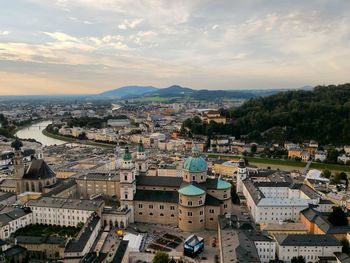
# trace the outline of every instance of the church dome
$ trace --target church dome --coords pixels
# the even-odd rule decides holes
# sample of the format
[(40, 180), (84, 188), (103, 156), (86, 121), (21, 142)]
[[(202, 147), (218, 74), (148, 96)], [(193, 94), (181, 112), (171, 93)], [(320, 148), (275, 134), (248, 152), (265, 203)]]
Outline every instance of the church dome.
[(196, 146), (193, 146), (192, 151), (193, 155), (187, 158), (185, 162), (184, 161), (183, 169), (194, 173), (206, 172), (208, 167), (206, 162), (203, 158), (199, 156), (198, 149)]
[(184, 186), (179, 189), (178, 192), (179, 193), (182, 195), (189, 196), (193, 196), (202, 195), (206, 193), (205, 191), (198, 187), (194, 185), (190, 184), (185, 186)]

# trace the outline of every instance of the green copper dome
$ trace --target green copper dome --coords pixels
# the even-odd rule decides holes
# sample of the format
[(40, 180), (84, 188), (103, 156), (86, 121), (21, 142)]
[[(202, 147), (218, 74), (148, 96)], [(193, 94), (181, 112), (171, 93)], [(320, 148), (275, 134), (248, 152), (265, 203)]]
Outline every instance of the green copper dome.
[(205, 160), (201, 157), (197, 156), (189, 156), (184, 163), (183, 168), (183, 169), (193, 173), (206, 172), (207, 170), (207, 164)]
[(223, 179), (218, 179), (217, 184), (217, 189), (226, 189), (231, 188), (231, 184), (226, 181), (222, 180)]
[(190, 196), (194, 196), (201, 195), (205, 194), (205, 191), (200, 188), (195, 186), (191, 184), (189, 184), (179, 189), (178, 192), (183, 195)]
[(198, 147), (194, 144), (192, 148), (192, 156), (188, 157), (185, 161), (183, 167), (184, 170), (195, 173), (206, 172), (208, 167), (206, 162), (203, 158), (199, 156), (199, 151)]

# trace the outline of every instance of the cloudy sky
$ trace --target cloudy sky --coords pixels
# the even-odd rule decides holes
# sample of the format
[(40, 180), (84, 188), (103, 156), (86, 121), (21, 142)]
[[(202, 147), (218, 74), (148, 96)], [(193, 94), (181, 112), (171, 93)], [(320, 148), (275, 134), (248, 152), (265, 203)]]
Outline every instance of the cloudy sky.
[(126, 85), (150, 85), (165, 87), (175, 84), (200, 89), (298, 88), (307, 85), (349, 83), (350, 73), (350, 1), (344, 0), (289, 0), (214, 0), (158, 0), (10, 0), (2, 0), (0, 4), (0, 95), (35, 94), (94, 93)]

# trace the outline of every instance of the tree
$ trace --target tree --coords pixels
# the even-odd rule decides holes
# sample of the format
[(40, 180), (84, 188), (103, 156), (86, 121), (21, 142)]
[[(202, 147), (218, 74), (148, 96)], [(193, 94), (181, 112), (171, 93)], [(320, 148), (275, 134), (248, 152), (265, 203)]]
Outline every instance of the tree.
[(341, 183), (341, 181), (345, 181), (345, 184), (347, 187), (348, 183), (347, 174), (344, 172), (340, 172), (342, 173), (336, 173), (332, 179), (333, 182), (337, 184)]
[(155, 263), (168, 263), (169, 261), (169, 255), (166, 253), (158, 251), (155, 255), (152, 262)]
[(251, 151), (252, 153), (256, 153), (257, 151), (257, 145), (256, 144), (252, 144), (251, 147)]
[(306, 263), (305, 259), (301, 256), (297, 257), (293, 257), (291, 260), (291, 263)]
[(326, 162), (335, 163), (337, 163), (338, 158), (339, 154), (339, 151), (334, 148), (330, 149), (328, 151)]
[(348, 224), (347, 216), (346, 215), (342, 209), (341, 207), (334, 207), (332, 213), (329, 215), (328, 220), (333, 226), (347, 226)]
[(344, 238), (344, 239), (341, 240), (342, 250), (342, 252), (349, 255), (350, 253), (350, 245), (348, 240)]
[(324, 169), (321, 175), (324, 179), (325, 178), (330, 179), (331, 175), (331, 172), (329, 170), (325, 169), (325, 171)]

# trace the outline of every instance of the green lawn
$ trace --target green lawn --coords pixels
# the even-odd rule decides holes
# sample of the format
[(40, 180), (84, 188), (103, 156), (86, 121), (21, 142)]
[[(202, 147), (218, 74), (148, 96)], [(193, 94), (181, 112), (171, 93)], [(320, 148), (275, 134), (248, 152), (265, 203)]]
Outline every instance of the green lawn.
[[(305, 162), (290, 160), (273, 159), (269, 158), (247, 157), (245, 157), (249, 162), (255, 164), (253, 163), (267, 164), (274, 165), (289, 166), (298, 168), (302, 168), (306, 166)], [(310, 167), (311, 168), (322, 170), (326, 169), (335, 171), (339, 171), (350, 172), (350, 166), (346, 165), (336, 164), (316, 163), (312, 163)], [(242, 157), (228, 154), (210, 154), (207, 156), (212, 157), (219, 157), (235, 159), (240, 158)]]
[(35, 224), (33, 225), (29, 225), (25, 227), (18, 229), (14, 234), (15, 238), (17, 236), (43, 236), (41, 237), (49, 236), (53, 236), (55, 235), (63, 237), (69, 236), (72, 237), (76, 237), (81, 229), (81, 226), (77, 227), (73, 227), (71, 226), (67, 227), (55, 226), (43, 225), (39, 224)]
[(168, 98), (156, 96), (152, 97), (143, 97), (139, 99), (139, 101), (143, 101), (148, 102), (146, 101), (162, 102), (167, 102), (172, 99), (174, 98)]

